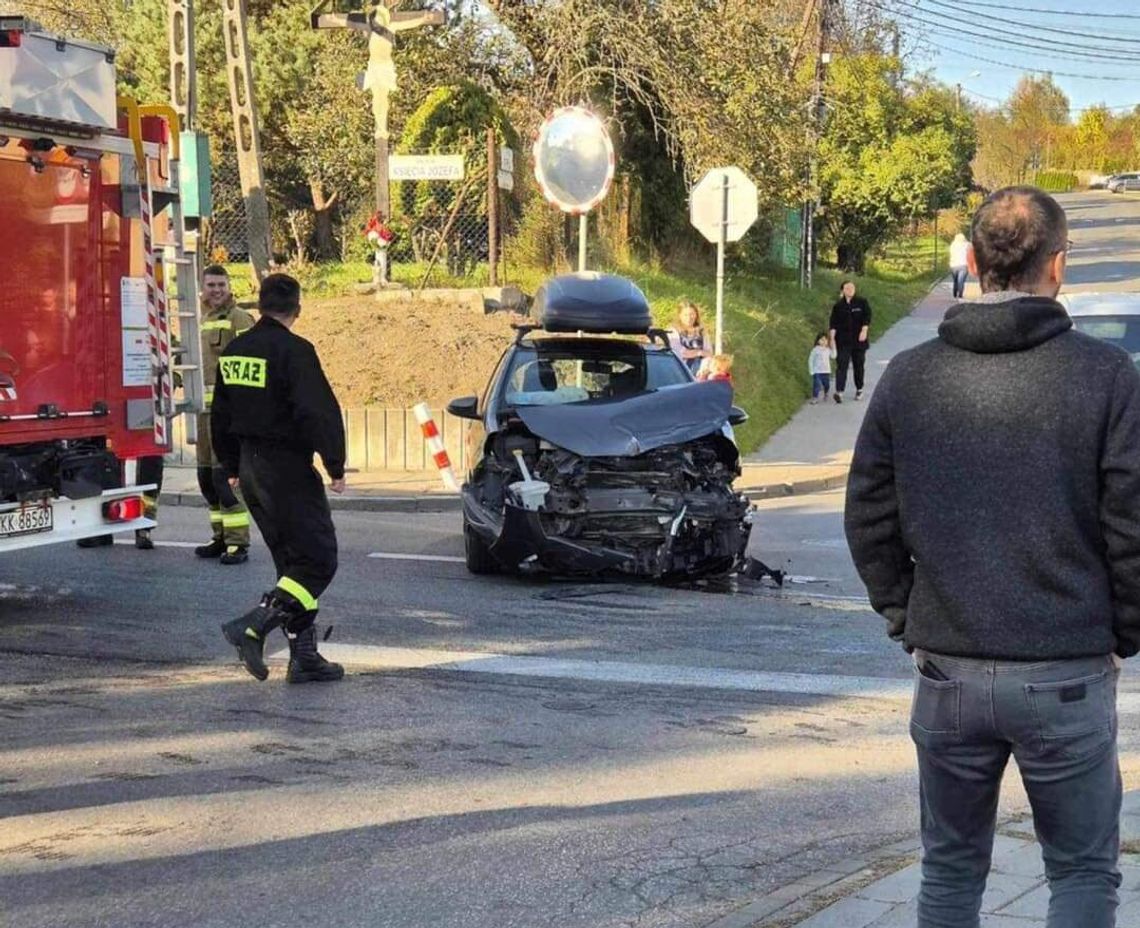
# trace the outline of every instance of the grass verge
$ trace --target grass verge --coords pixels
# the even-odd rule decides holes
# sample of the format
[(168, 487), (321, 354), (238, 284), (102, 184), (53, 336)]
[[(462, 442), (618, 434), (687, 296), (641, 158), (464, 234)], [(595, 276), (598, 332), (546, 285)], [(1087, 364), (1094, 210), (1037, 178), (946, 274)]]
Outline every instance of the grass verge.
[[(736, 402), (750, 413), (750, 421), (736, 430), (740, 446), (747, 451), (755, 450), (793, 415), (811, 393), (806, 361), (816, 333), (826, 328), (831, 308), (845, 274), (819, 269), (812, 290), (801, 289), (796, 276), (785, 271), (730, 273), (725, 290), (725, 350), (735, 355)], [(922, 240), (895, 244), (869, 265), (867, 275), (853, 277), (861, 294), (870, 301), (873, 312), (872, 341), (906, 313), (944, 271), (934, 272), (919, 256), (933, 254), (933, 243)], [(646, 263), (613, 269), (637, 282), (651, 302), (657, 323), (667, 326), (674, 320), (679, 303), (689, 298), (699, 304), (711, 333), (715, 318), (714, 260), (710, 250), (708, 267), (664, 267)], [(313, 265), (297, 271), (309, 299), (353, 294), (355, 284), (370, 279), (370, 268), (364, 263)], [(508, 268), (509, 280), (530, 294), (546, 275), (540, 268)], [(230, 268), (237, 298), (246, 300), (254, 291), (244, 264)], [(417, 287), (424, 272), (420, 266), (398, 265), (393, 268), (394, 280)], [(484, 286), (485, 268), (479, 268), (474, 278), (450, 281), (434, 275), (433, 286)]]
[[(751, 415), (748, 423), (737, 429), (738, 442), (744, 451), (755, 451), (796, 412), (810, 393), (807, 359), (817, 333), (825, 329), (842, 281), (848, 278), (834, 271), (818, 270), (811, 290), (801, 289), (797, 280), (778, 273), (738, 275), (725, 282), (725, 350), (734, 355), (734, 377), (737, 403)], [(691, 271), (669, 273), (649, 268), (626, 269), (648, 295), (659, 322), (670, 323), (681, 300), (690, 298), (707, 311), (703, 314), (711, 325), (715, 317), (715, 285), (711, 268), (702, 275)], [(860, 293), (869, 300), (873, 311), (872, 342), (907, 312), (928, 290), (935, 276), (931, 273), (900, 280), (882, 279), (873, 274), (852, 277)]]

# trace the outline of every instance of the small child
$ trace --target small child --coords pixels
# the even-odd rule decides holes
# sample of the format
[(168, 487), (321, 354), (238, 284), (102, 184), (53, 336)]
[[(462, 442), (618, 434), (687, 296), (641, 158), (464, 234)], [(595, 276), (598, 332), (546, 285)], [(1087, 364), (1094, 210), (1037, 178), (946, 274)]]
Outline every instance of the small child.
[(814, 346), (809, 355), (809, 372), (812, 378), (812, 394), (811, 405), (819, 404), (821, 392), (825, 399), (830, 391), (831, 367), (831, 355), (829, 339), (827, 333), (821, 332), (817, 335)]
[(719, 354), (706, 359), (697, 376), (697, 380), (708, 381), (726, 381), (733, 386), (733, 380), (731, 374), (734, 359), (732, 355), (724, 354)]

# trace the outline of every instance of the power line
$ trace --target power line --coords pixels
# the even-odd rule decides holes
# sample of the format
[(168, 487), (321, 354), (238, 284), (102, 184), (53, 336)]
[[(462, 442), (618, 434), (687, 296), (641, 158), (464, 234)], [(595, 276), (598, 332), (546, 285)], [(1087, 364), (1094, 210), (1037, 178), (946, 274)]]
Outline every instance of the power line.
[[(1091, 59), (1140, 63), (1140, 53), (1136, 52), (1129, 53), (1122, 49), (1112, 49), (1032, 36), (1025, 36), (1025, 33), (993, 27), (984, 33), (975, 31), (978, 25), (972, 20), (928, 9), (907, 0), (894, 1), (919, 13), (939, 17), (944, 20), (965, 25), (974, 29), (959, 29), (958, 31), (973, 38), (991, 39), (996, 35), (1011, 36), (1010, 43), (1024, 45), (1035, 50), (1048, 52), (1069, 51)], [(946, 22), (933, 21), (912, 14), (910, 17), (928, 26), (946, 28)], [(891, 9), (881, 4), (871, 3), (883, 12), (892, 13)], [(1026, 38), (1033, 39), (1032, 44), (1019, 41)]]
[(1123, 82), (1135, 83), (1135, 76), (1113, 76), (1062, 72), (1051, 69), (1042, 69), (1016, 65), (986, 57), (975, 55), (957, 48), (947, 46), (925, 40), (928, 45), (939, 50), (965, 58), (983, 63), (1024, 73), (1029, 73), (1085, 80)]
[[(960, 31), (949, 32), (945, 30), (953, 27), (941, 27), (924, 20), (932, 33), (947, 39), (955, 39), (964, 35), (969, 37), (973, 43), (1005, 51), (1012, 51), (1021, 48), (1037, 52), (1047, 51), (1052, 60), (1061, 60), (1082, 63), (1104, 63), (1107, 68), (1120, 66), (1114, 58), (1108, 60), (1078, 56), (1065, 52), (1042, 48), (1034, 44), (1011, 39), (994, 39), (977, 34)], [(1127, 64), (1135, 63), (1140, 64), (1140, 58), (1126, 61)]]
[(1034, 13), (1061, 16), (1079, 17), (1083, 19), (1093, 18), (1104, 19), (1140, 20), (1140, 14), (1114, 13), (1102, 13), (1068, 10), (1058, 10), (1029, 7), (1014, 7), (1001, 3), (990, 3), (979, 0), (958, 0), (959, 6), (1000, 10), (1009, 13)]
[[(1070, 113), (1074, 114), (1103, 109), (1110, 112), (1117, 111), (1129, 111), (1140, 107), (1140, 103), (1111, 105), (1098, 104), (1082, 107), (1070, 107)], [(963, 86), (962, 91), (970, 96), (993, 103), (997, 103), (1004, 106), (1008, 104), (1008, 99), (1000, 98), (975, 91)]]
[[(1045, 32), (1053, 34), (1126, 44), (1140, 44), (1140, 38), (1099, 33), (1074, 32), (1070, 29), (1063, 29), (1014, 20), (983, 13), (974, 13), (976, 17), (1040, 32)], [(929, 4), (954, 11), (961, 12), (961, 7), (956, 4), (947, 3), (943, 0), (924, 0)]]

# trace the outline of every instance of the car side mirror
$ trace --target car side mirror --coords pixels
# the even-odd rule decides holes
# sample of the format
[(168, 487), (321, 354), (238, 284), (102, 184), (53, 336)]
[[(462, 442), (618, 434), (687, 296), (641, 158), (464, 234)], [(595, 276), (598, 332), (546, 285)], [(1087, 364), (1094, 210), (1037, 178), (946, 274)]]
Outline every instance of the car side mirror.
[(480, 419), (478, 408), (478, 397), (474, 396), (467, 396), (454, 399), (447, 404), (447, 412), (453, 416), (460, 418), (475, 420)]
[(733, 426), (737, 426), (746, 423), (749, 419), (748, 413), (740, 407), (733, 405), (730, 409), (728, 417), (728, 423)]

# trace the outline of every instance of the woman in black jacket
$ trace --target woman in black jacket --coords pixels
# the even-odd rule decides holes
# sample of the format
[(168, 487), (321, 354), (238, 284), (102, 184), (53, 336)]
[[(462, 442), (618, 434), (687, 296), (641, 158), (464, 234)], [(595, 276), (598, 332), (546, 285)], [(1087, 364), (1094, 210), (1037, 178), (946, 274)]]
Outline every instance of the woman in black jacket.
[(866, 299), (856, 296), (856, 287), (852, 281), (844, 281), (841, 288), (841, 297), (832, 307), (829, 325), (829, 336), (832, 348), (837, 357), (836, 389), (833, 400), (840, 404), (845, 391), (849, 366), (853, 367), (854, 381), (856, 390), (855, 399), (861, 401), (863, 394), (866, 351), (868, 347), (869, 331), (872, 315), (870, 306)]

